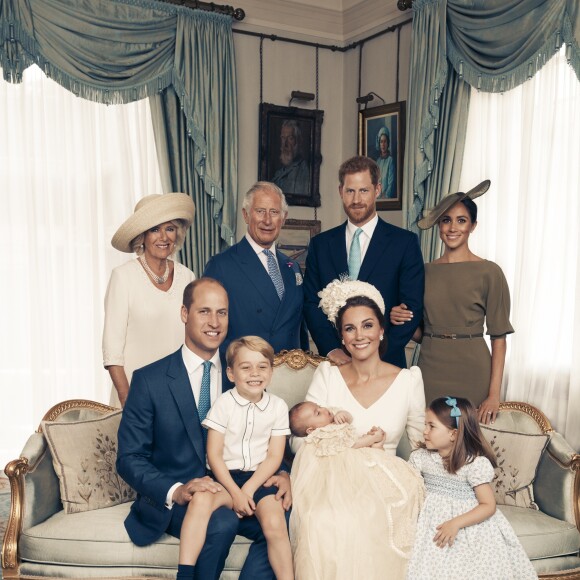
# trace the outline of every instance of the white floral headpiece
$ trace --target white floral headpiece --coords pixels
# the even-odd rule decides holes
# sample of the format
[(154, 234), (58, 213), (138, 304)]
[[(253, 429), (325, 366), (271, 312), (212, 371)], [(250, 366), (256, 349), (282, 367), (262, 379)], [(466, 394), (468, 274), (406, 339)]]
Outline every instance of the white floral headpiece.
[(341, 276), (340, 279), (334, 280), (318, 293), (320, 300), (319, 306), (326, 315), (329, 321), (336, 325), (336, 319), (339, 311), (346, 303), (349, 298), (356, 296), (364, 296), (374, 301), (382, 313), (385, 314), (385, 304), (382, 296), (376, 287), (366, 282), (355, 280), (351, 280), (346, 276)]

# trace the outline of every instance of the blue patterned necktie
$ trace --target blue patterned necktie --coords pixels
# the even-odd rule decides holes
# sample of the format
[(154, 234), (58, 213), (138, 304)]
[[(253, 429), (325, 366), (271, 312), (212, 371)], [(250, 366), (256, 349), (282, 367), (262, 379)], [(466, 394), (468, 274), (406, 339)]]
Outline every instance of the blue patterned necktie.
[(280, 300), (282, 300), (284, 296), (284, 286), (281, 274), (279, 270), (278, 265), (273, 253), (269, 249), (264, 249), (263, 252), (267, 257), (267, 263), (268, 273), (274, 285)]
[(361, 265), (361, 259), (360, 236), (363, 231), (361, 228), (357, 228), (354, 234), (353, 238), (351, 242), (348, 260), (349, 277), (353, 280), (357, 280), (360, 271)]
[[(203, 372), (199, 397), (198, 405), (197, 405), (200, 422), (202, 422), (206, 417), (211, 405), (210, 389), (211, 379), (210, 375), (212, 363), (211, 361), (203, 361)], [(207, 436), (207, 430), (202, 427), (202, 431), (205, 443)]]

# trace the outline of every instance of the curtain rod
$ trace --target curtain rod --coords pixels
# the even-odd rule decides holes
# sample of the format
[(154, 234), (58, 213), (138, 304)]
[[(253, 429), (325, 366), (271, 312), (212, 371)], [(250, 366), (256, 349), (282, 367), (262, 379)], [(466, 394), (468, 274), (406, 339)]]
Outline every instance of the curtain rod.
[(235, 20), (240, 21), (244, 20), (245, 16), (245, 11), (240, 8), (236, 9), (228, 5), (217, 4), (213, 2), (207, 2), (199, 0), (161, 0), (162, 2), (169, 3), (193, 9), (197, 9), (205, 11), (228, 15), (234, 18)]
[(263, 39), (268, 39), (272, 41), (280, 41), (295, 44), (330, 50), (334, 52), (345, 52), (363, 45), (367, 42), (385, 34), (395, 31), (412, 22), (412, 18), (391, 26), (383, 30), (343, 47), (335, 45), (330, 45), (300, 40), (292, 38), (265, 34), (233, 28), (233, 32), (239, 34), (257, 37)]

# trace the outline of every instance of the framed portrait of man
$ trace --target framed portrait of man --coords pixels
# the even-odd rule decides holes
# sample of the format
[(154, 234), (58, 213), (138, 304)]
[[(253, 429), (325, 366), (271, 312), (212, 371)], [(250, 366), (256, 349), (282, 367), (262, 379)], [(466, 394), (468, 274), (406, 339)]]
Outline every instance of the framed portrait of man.
[(260, 140), (259, 163), (259, 179), (272, 182), (279, 186), (284, 193), (289, 205), (319, 207), (320, 201), (319, 180), (321, 159), (320, 146), (323, 111), (280, 106), (262, 102), (260, 106)]
[(405, 101), (391, 104), (359, 110), (359, 131), (358, 148), (359, 154), (370, 157), (376, 161), (380, 169), (381, 194), (377, 201), (377, 210), (400, 210), (402, 206), (402, 194), (403, 172), (405, 137)]

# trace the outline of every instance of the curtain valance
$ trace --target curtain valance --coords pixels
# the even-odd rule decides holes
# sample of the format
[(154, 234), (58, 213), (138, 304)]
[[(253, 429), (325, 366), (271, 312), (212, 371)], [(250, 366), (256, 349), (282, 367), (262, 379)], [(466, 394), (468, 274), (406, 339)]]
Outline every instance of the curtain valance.
[(577, 25), (578, 0), (447, 0), (447, 17), (446, 52), (449, 60), (460, 77), (473, 87), (488, 92), (505, 92), (521, 84), (531, 77), (566, 43), (566, 53), (569, 62), (580, 80), (580, 51), (578, 43), (578, 30), (574, 34), (573, 24)]
[[(220, 225), (222, 239), (231, 244), (235, 233), (236, 203), (234, 191), (230, 191), (224, 196), (223, 173), (227, 174), (227, 188), (237, 181), (237, 113), (235, 93), (235, 60), (230, 17), (150, 0), (0, 0), (0, 61), (5, 79), (10, 82), (21, 82), (23, 70), (35, 63), (51, 78), (80, 97), (107, 104), (125, 103), (155, 95), (170, 86), (174, 88), (187, 123), (187, 132), (196, 147), (196, 171), (202, 178), (204, 190), (210, 198), (215, 219)], [(214, 135), (228, 135), (229, 146), (223, 147), (211, 142)]]
[[(418, 233), (416, 224), (424, 209), (435, 204), (458, 183), (465, 139), (465, 120), (458, 119), (455, 132), (448, 133), (443, 140), (437, 137), (437, 130), (455, 116), (452, 109), (468, 111), (469, 87), (489, 92), (501, 92), (509, 90), (531, 78), (566, 42), (567, 60), (580, 80), (580, 9), (578, 0), (414, 0), (413, 30), (407, 120), (407, 137), (405, 158), (404, 197), (408, 227)], [(437, 245), (430, 242), (423, 248), (427, 259), (431, 259)], [(437, 184), (431, 179), (433, 173), (446, 177)]]

